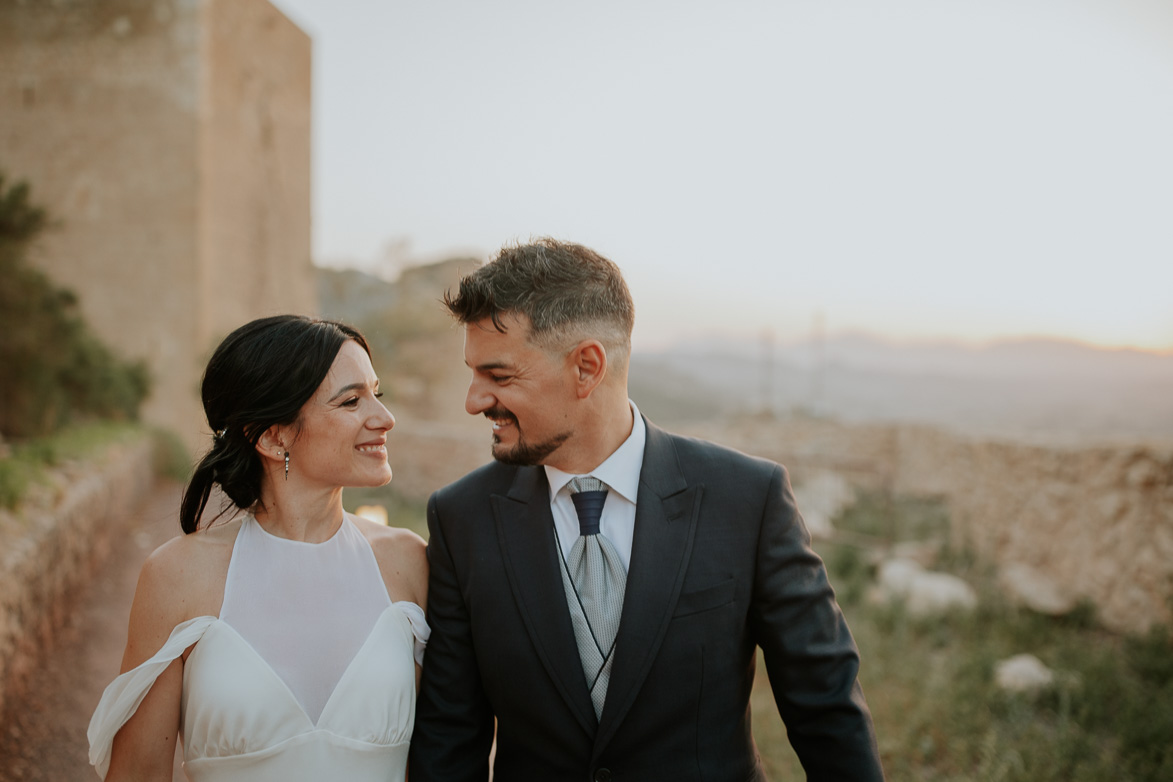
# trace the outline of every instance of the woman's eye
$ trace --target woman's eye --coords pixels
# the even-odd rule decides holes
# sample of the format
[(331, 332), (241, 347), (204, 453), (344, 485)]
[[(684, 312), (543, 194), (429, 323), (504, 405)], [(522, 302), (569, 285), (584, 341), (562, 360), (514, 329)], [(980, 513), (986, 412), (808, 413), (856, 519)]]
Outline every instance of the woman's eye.
[(342, 406), (353, 407), (357, 406), (358, 402), (359, 401), (357, 397), (353, 397), (342, 403)]
[(384, 396), (384, 392), (379, 391), (374, 394), (374, 395), (376, 399), (380, 399)]

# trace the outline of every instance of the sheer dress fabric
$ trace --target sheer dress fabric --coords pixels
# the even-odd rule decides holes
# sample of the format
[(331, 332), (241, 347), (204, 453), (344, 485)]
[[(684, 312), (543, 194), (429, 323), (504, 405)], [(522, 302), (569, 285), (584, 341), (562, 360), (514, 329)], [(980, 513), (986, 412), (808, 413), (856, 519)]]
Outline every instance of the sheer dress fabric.
[(316, 545), (269, 536), (250, 515), (243, 519), (232, 553), (220, 617), (200, 616), (179, 624), (155, 656), (115, 679), (105, 692), (89, 726), (90, 759), (104, 779), (108, 769), (113, 738), (138, 707), (157, 677), (188, 648), (195, 645), (184, 666), (181, 720), (185, 772), (195, 782), (251, 782), (255, 780), (403, 780), (414, 717), (415, 671), (429, 632), (421, 608), (410, 602), (390, 602), (369, 543), (348, 517), (330, 540)]

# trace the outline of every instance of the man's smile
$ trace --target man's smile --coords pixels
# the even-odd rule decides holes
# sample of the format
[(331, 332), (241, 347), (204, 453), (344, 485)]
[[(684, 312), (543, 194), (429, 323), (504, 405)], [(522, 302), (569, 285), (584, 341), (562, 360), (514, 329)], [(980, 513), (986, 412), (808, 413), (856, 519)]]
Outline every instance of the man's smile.
[(500, 408), (495, 408), (484, 413), (485, 417), (491, 421), (493, 430), (496, 432), (511, 425), (516, 425), (517, 421), (516, 416)]

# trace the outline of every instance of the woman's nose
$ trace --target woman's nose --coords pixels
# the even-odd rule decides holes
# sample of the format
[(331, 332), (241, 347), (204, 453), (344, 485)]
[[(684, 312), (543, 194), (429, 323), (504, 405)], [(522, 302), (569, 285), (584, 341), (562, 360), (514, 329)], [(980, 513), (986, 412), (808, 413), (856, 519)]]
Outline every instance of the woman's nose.
[(396, 423), (394, 415), (390, 411), (382, 402), (378, 402), (379, 409), (374, 419), (375, 424), (372, 428), (387, 430), (392, 429)]

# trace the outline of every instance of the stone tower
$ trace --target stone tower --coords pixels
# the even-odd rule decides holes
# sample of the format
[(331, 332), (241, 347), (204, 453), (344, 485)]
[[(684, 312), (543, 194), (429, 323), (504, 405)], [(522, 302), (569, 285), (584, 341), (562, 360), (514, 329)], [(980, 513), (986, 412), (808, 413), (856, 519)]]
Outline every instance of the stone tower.
[(40, 243), (33, 262), (80, 296), (83, 313), (98, 334), (127, 358), (147, 358), (155, 382), (143, 416), (178, 433), (191, 450), (206, 447), (207, 427), (197, 393), (202, 369), (212, 349), (229, 330), (254, 317), (282, 312), (312, 313), (317, 310), (310, 244), (311, 43), (308, 36), (265, 0), (0, 0), (0, 168), (10, 181), (28, 180), (35, 198), (59, 223)]

